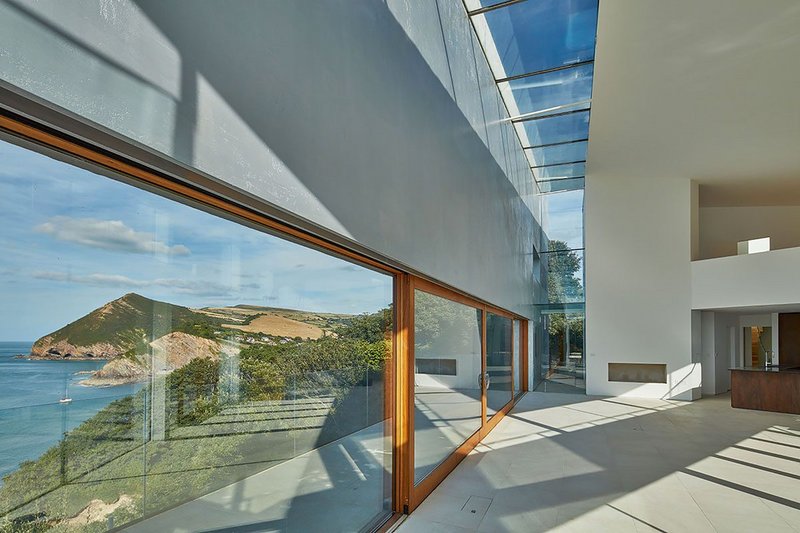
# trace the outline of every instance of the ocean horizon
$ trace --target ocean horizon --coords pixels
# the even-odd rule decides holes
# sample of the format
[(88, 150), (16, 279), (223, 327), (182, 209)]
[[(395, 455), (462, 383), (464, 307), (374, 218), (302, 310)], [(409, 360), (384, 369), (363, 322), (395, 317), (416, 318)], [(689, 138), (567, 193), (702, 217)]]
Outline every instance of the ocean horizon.
[[(60, 441), (64, 435), (94, 415), (114, 400), (128, 396), (140, 389), (142, 384), (131, 384), (102, 388), (80, 386), (81, 381), (89, 377), (88, 373), (100, 369), (107, 361), (69, 361), (33, 360), (17, 357), (30, 354), (33, 341), (2, 341), (0, 345), (0, 487), (3, 477), (17, 469), (23, 461), (34, 460)], [(73, 400), (68, 403), (59, 403), (65, 395)]]

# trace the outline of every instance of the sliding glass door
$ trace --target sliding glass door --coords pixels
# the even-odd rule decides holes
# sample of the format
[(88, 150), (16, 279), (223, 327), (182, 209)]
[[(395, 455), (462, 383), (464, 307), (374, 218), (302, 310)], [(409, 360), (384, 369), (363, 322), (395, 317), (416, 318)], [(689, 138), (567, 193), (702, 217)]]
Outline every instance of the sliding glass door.
[(486, 327), (487, 348), (486, 353), (486, 373), (487, 377), (486, 392), (487, 417), (491, 417), (513, 399), (512, 366), (512, 319), (492, 313), (488, 313)]
[(415, 289), (414, 296), (415, 313), (414, 318), (414, 433), (415, 437), (414, 456), (414, 483), (418, 484), (472, 435), (480, 429), (482, 424), (481, 394), (482, 372), (481, 334), (482, 310), (478, 309)]
[(521, 327), (527, 328), (527, 322), (485, 304), (414, 277), (412, 287), (413, 346), (409, 380), (413, 398), (411, 446), (413, 453), (410, 469), (410, 502), (412, 510), (492, 428), (512, 405), (512, 400), (521, 387), (523, 340), (520, 334)]
[[(527, 320), (488, 304), (421, 279), (209, 195), (46, 132), (36, 132), (37, 151), (0, 140), (0, 237), (5, 249), (0, 261), (0, 422), (0, 522), (12, 530), (128, 531), (371, 530), (396, 513), (412, 511), (510, 409), (513, 398), (524, 386)], [(0, 116), (0, 130), (31, 134), (30, 128)]]

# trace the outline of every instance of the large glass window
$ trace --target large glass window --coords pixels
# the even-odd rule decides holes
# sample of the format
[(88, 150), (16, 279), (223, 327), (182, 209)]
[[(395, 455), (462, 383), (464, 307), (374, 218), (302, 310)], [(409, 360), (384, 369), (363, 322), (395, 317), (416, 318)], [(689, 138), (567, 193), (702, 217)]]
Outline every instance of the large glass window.
[(513, 325), (513, 340), (514, 344), (513, 359), (513, 373), (514, 371), (513, 389), (515, 395), (521, 393), (521, 382), (520, 378), (521, 374), (521, 365), (522, 361), (521, 346), (521, 337), (520, 320), (514, 320)]
[(583, 281), (583, 260), (584, 254), (583, 250), (572, 250), (564, 248), (559, 249), (557, 242), (554, 246), (551, 242), (552, 251), (541, 255), (546, 260), (547, 276), (547, 294), (549, 303), (579, 303), (585, 300)]
[(481, 335), (482, 311), (474, 308), (421, 291), (416, 289), (414, 297), (414, 473), (415, 483), (419, 483), (466, 440), (481, 428), (481, 398), (482, 368)]
[(544, 378), (548, 381), (543, 389), (553, 392), (571, 392), (585, 389), (584, 317), (583, 304), (575, 306), (553, 307), (542, 312), (545, 345), (543, 351)]
[(551, 193), (542, 195), (542, 207), (543, 227), (545, 238), (541, 248), (544, 252), (555, 249), (583, 249), (583, 225), (584, 191), (581, 189), (568, 191)]
[(486, 359), (486, 372), (488, 376), (487, 387), (487, 417), (491, 416), (504, 407), (512, 398), (512, 319), (490, 313), (487, 314), (486, 334), (487, 338)]
[[(372, 525), (390, 512), (392, 451), (385, 378), (391, 350), (393, 277), (246, 225), (7, 143), (0, 143), (0, 434), (0, 529), (15, 531), (102, 531), (130, 524), (130, 531), (344, 531)], [(476, 398), (475, 329), (481, 316), (453, 314), (450, 322), (431, 309), (431, 321), (450, 328), (444, 338), (430, 332), (419, 353), (461, 361), (451, 386), (467, 407)], [(430, 370), (431, 384), (450, 379), (448, 364)], [(430, 424), (436, 427), (448, 412), (432, 410)], [(454, 426), (461, 424), (461, 414), (450, 414)]]

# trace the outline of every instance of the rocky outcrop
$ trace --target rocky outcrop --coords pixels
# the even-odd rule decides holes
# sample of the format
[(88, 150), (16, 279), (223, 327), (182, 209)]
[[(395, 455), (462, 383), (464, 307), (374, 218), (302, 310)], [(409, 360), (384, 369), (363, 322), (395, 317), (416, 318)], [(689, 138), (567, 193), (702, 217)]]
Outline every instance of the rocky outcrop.
[(104, 359), (112, 359), (121, 356), (123, 352), (121, 348), (106, 342), (100, 342), (85, 346), (76, 345), (64, 340), (53, 342), (52, 336), (46, 336), (36, 342), (31, 349), (30, 359), (62, 359), (81, 360)]
[(220, 356), (220, 344), (216, 341), (199, 337), (181, 332), (172, 332), (157, 339), (150, 343), (151, 350), (149, 354), (139, 356), (140, 360), (136, 361), (126, 358), (120, 358), (114, 359), (105, 364), (103, 368), (93, 373), (88, 379), (81, 381), (81, 385), (95, 387), (108, 387), (145, 381), (152, 373), (159, 374), (167, 373), (184, 366), (194, 359), (201, 358), (218, 360)]
[(220, 342), (180, 332), (174, 332), (165, 335), (151, 342), (153, 366), (156, 372), (171, 371), (183, 367), (193, 359), (204, 358), (218, 360), (220, 352)]
[(79, 360), (84, 359), (112, 359), (123, 356), (131, 357), (143, 355), (148, 340), (176, 331), (213, 331), (221, 321), (185, 307), (158, 301), (133, 293), (129, 293), (96, 309), (61, 328), (46, 335), (35, 342), (29, 357), (37, 359)]
[(149, 375), (149, 371), (139, 364), (127, 359), (120, 358), (112, 360), (105, 364), (103, 368), (93, 373), (91, 377), (80, 382), (80, 385), (96, 387), (107, 387), (140, 382), (146, 380)]
[(70, 530), (82, 528), (96, 522), (104, 522), (113, 513), (119, 509), (133, 508), (135, 503), (132, 497), (126, 494), (122, 494), (115, 502), (107, 503), (100, 499), (92, 499), (89, 504), (76, 515), (60, 522)]

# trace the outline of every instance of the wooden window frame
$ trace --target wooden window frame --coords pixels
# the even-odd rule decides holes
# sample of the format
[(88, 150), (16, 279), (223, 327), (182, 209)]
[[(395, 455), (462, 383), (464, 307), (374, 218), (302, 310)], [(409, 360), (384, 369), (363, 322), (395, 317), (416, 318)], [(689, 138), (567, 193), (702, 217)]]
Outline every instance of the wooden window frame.
[[(385, 417), (394, 419), (387, 426), (387, 436), (392, 439), (392, 473), (387, 485), (391, 485), (393, 513), (377, 531), (387, 530), (402, 514), (411, 513), (506, 415), (528, 388), (528, 319), (458, 291), (406, 272), (386, 262), (380, 261), (272, 217), (147, 166), (99, 147), (82, 139), (13, 113), (0, 106), (0, 131), (13, 137), (77, 159), (148, 186), (169, 196), (175, 196), (217, 212), (221, 212), (309, 246), (326, 251), (379, 271), (393, 277), (394, 330), (392, 339), (391, 360), (387, 362), (385, 384)], [(487, 421), (485, 384), (481, 394), (481, 427), (442, 462), (415, 487), (414, 479), (414, 295), (417, 289), (482, 311), (481, 368), (486, 371), (486, 315), (490, 313), (520, 321), (520, 351), (512, 359), (512, 398)], [(521, 369), (519, 392), (513, 389), (513, 370), (518, 363)], [(512, 348), (515, 342), (512, 326)]]
[[(527, 333), (528, 319), (465, 294), (420, 277), (408, 275), (405, 314), (409, 321), (399, 324), (399, 330), (404, 332), (404, 351), (401, 358), (405, 359), (403, 367), (405, 387), (398, 383), (398, 393), (406, 396), (395, 419), (404, 422), (405, 428), (396, 427), (396, 432), (403, 431), (405, 456), (403, 466), (402, 480), (396, 480), (400, 496), (402, 511), (407, 514), (414, 511), (425, 499), (492, 430), (513, 407), (527, 389), (527, 380), (520, 380), (520, 391), (514, 391), (513, 380), (514, 365), (520, 364), (521, 369), (526, 369), (527, 334), (522, 334), (523, 328)], [(481, 426), (417, 484), (414, 483), (414, 314), (414, 295), (417, 290), (481, 311), (481, 372), (485, 375), (487, 364), (487, 340), (486, 333), (487, 317), (489, 313), (512, 320), (512, 334), (511, 338), (512, 352), (514, 344), (513, 321), (517, 319), (520, 323), (520, 352), (512, 357), (512, 392), (507, 403), (491, 417), (487, 419), (486, 387), (484, 382), (481, 392)]]

